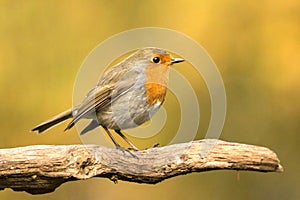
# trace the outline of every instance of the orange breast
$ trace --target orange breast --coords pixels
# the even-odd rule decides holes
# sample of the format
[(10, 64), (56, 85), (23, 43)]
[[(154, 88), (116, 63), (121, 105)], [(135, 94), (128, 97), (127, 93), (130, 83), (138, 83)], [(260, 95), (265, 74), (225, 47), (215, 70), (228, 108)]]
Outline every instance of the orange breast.
[(158, 101), (162, 103), (164, 100), (166, 94), (169, 71), (169, 67), (162, 65), (153, 65), (155, 66), (150, 66), (146, 69), (145, 73), (146, 77), (146, 81), (145, 85), (147, 98), (148, 104), (153, 105), (157, 103)]
[(146, 83), (147, 96), (147, 100), (148, 104), (153, 105), (159, 102), (163, 103), (166, 93), (166, 87), (159, 84), (151, 83), (147, 84)]

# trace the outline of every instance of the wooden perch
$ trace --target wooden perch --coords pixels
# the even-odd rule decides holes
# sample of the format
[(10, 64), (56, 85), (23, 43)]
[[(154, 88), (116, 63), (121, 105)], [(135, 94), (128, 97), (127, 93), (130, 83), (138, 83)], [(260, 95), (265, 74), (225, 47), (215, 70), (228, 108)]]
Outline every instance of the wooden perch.
[(153, 148), (136, 152), (124, 150), (114, 149), (93, 145), (68, 145), (64, 146), (44, 145), (33, 146), (5, 149), (0, 149), (0, 190), (10, 188), (16, 191), (25, 191), (32, 194), (39, 194), (48, 193), (53, 191), (64, 182), (95, 177), (105, 177), (110, 179), (115, 182), (119, 180), (141, 183), (155, 184), (168, 178), (193, 172), (199, 172), (211, 170), (227, 169), (232, 170), (247, 170), (265, 172), (282, 172), (283, 170), (275, 153), (267, 148), (257, 146), (228, 142), (212, 139), (205, 139), (187, 143), (171, 145), (159, 148)]

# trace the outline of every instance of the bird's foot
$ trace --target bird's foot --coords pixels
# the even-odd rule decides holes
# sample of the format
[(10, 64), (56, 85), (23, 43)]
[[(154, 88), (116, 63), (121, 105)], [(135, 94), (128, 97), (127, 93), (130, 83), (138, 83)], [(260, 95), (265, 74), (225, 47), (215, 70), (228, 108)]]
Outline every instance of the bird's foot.
[(128, 150), (133, 151), (139, 151), (139, 149), (134, 146), (127, 148)]
[(125, 155), (126, 152), (130, 154), (132, 156), (136, 158), (139, 158), (132, 152), (140, 151), (137, 149), (138, 150), (127, 148), (125, 148), (118, 145), (118, 147), (116, 144), (116, 149), (121, 150)]
[(146, 150), (159, 147), (161, 145), (159, 143), (155, 143), (152, 147), (149, 147), (144, 150)]
[(159, 143), (155, 143), (152, 147), (153, 148), (159, 147), (161, 145)]

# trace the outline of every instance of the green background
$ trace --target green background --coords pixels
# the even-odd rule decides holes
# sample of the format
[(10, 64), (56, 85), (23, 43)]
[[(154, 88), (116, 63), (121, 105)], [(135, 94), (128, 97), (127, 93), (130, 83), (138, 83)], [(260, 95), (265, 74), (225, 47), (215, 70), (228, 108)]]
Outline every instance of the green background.
[[(130, 1), (103, 0), (99, 1), (8, 1), (0, 0), (0, 128), (1, 132), (0, 147), (4, 148), (40, 144), (76, 144), (81, 142), (75, 129), (64, 134), (65, 124), (57, 127), (42, 135), (37, 135), (29, 131), (34, 125), (51, 116), (70, 107), (72, 103), (73, 85), (79, 68), (84, 59), (93, 48), (101, 42), (114, 34), (133, 28), (153, 26), (173, 29), (192, 37), (207, 50), (218, 66), (223, 78), (227, 94), (227, 116), (221, 139), (231, 141), (259, 145), (269, 147), (277, 153), (285, 170), (282, 174), (272, 173), (240, 172), (238, 180), (236, 171), (215, 171), (188, 175), (172, 178), (156, 185), (149, 185), (130, 183), (120, 181), (117, 185), (106, 179), (95, 179), (66, 183), (50, 194), (32, 196), (24, 192), (14, 192), (9, 189), (0, 192), (0, 199), (132, 199), (296, 199), (300, 197), (299, 153), (300, 107), (299, 101), (300, 93), (299, 68), (300, 40), (300, 0), (284, 0), (239, 1), (235, 0), (221, 1), (217, 0), (207, 1), (198, 0)], [(205, 108), (204, 121), (209, 119), (209, 109)], [(186, 68), (181, 70), (188, 75), (193, 73)], [(200, 130), (196, 140), (204, 137)], [(172, 94), (167, 99), (172, 106)], [(158, 142), (165, 144), (163, 135)], [(204, 100), (203, 105), (209, 105), (208, 100)], [(205, 129), (207, 122), (199, 130)]]

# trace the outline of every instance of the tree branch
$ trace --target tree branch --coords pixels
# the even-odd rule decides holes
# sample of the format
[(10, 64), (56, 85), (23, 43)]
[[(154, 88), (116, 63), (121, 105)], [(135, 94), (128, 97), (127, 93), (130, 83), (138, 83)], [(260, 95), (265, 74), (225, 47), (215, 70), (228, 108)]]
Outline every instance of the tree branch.
[(42, 145), (4, 149), (0, 149), (0, 190), (10, 188), (16, 191), (25, 191), (32, 194), (39, 194), (52, 192), (64, 182), (95, 177), (105, 177), (110, 179), (115, 182), (119, 180), (141, 183), (155, 184), (168, 178), (193, 172), (199, 172), (211, 170), (227, 169), (232, 170), (247, 170), (265, 172), (282, 172), (283, 170), (275, 153), (267, 148), (256, 146), (236, 143), (232, 143), (213, 139), (205, 139), (187, 143), (171, 145), (159, 148), (153, 148), (141, 151), (134, 152), (126, 150), (114, 149), (93, 145), (68, 145), (64, 146)]

